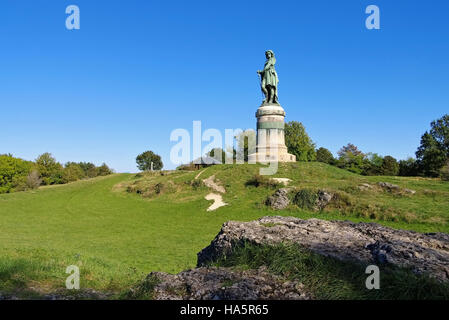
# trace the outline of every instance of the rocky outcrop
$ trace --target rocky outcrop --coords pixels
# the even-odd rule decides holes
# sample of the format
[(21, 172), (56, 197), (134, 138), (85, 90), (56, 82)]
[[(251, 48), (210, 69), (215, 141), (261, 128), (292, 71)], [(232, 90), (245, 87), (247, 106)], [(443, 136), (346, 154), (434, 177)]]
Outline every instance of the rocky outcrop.
[(333, 194), (329, 192), (323, 190), (319, 190), (317, 196), (318, 194), (318, 200), (317, 198), (316, 206), (318, 210), (323, 210), (331, 201), (333, 197)]
[(16, 294), (2, 294), (0, 291), (0, 301), (5, 300), (29, 300), (31, 296), (33, 300), (105, 300), (111, 298), (113, 295), (113, 293), (106, 292), (102, 292), (91, 289), (69, 290), (60, 289), (53, 292), (41, 292), (43, 291), (32, 287), (32, 290), (26, 291), (22, 294), (19, 292)]
[(282, 188), (278, 190), (275, 193), (267, 199), (266, 204), (272, 208), (272, 209), (279, 210), (285, 209), (290, 203), (290, 201), (288, 197), (288, 193), (290, 192), (290, 188)]
[(224, 224), (220, 232), (207, 248), (198, 253), (198, 266), (203, 266), (216, 259), (231, 252), (233, 247), (248, 242), (256, 244), (274, 244), (284, 242), (296, 243), (316, 253), (341, 260), (358, 262), (366, 264), (390, 264), (395, 266), (409, 268), (419, 275), (425, 273), (441, 281), (449, 282), (449, 234), (435, 233), (424, 234), (411, 231), (397, 230), (372, 223), (355, 223), (347, 221), (327, 221), (316, 219), (305, 220), (289, 217), (265, 217), (256, 221), (246, 222), (237, 222), (231, 221)]
[(414, 194), (417, 192), (414, 190), (409, 189), (405, 188), (402, 188), (397, 185), (386, 182), (380, 182), (379, 181), (378, 186), (385, 190), (389, 192), (396, 193), (401, 193)]
[(305, 293), (303, 285), (296, 281), (287, 281), (280, 278), (269, 273), (263, 268), (256, 270), (238, 271), (227, 268), (196, 268), (198, 269), (188, 270), (175, 275), (159, 272), (154, 272), (148, 275), (147, 279), (138, 287), (131, 290), (130, 297), (135, 299), (142, 292), (142, 288), (148, 288), (151, 292), (152, 298), (158, 300), (276, 300), (280, 299), (287, 300), (299, 300), (310, 299), (309, 295)]

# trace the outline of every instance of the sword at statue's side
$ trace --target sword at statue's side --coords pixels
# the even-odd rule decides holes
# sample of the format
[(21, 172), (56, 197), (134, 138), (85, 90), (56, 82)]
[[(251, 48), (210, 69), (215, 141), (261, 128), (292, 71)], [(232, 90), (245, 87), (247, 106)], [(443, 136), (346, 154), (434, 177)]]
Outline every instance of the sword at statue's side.
[(262, 95), (262, 98), (265, 99), (265, 96), (262, 89), (262, 75), (263, 71), (258, 70), (257, 72), (259, 80), (259, 83), (258, 83), (260, 87)]

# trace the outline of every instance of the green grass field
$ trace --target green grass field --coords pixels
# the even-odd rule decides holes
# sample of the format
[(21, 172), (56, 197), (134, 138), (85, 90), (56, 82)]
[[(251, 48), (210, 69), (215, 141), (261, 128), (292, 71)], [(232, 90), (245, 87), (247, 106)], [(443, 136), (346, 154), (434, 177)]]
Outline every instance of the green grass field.
[[(0, 293), (15, 293), (26, 297), (65, 288), (65, 267), (74, 264), (81, 267), (81, 287), (117, 293), (127, 289), (152, 271), (164, 271), (172, 273), (196, 266), (196, 253), (209, 244), (225, 221), (232, 220), (248, 221), (267, 215), (283, 215), (303, 218), (342, 219), (377, 222), (388, 226), (425, 232), (449, 232), (449, 183), (437, 179), (386, 177), (364, 177), (320, 163), (281, 164), (276, 177), (285, 177), (293, 180), (292, 185), (301, 188), (323, 188), (344, 193), (360, 206), (345, 210), (329, 210), (321, 212), (309, 212), (294, 207), (281, 211), (269, 210), (263, 203), (267, 196), (273, 193), (274, 189), (244, 185), (258, 171), (259, 165), (221, 165), (208, 168), (201, 175), (201, 180), (215, 174), (227, 191), (223, 198), (229, 205), (214, 212), (205, 211), (211, 203), (203, 198), (210, 191), (205, 187), (193, 188), (190, 183), (198, 173), (181, 171), (169, 175), (147, 174), (142, 175), (120, 174), (77, 182), (67, 185), (41, 188), (36, 191), (0, 195)], [(362, 192), (356, 188), (361, 183), (374, 184), (379, 181), (391, 182), (417, 191), (415, 195), (398, 195), (377, 191)]]

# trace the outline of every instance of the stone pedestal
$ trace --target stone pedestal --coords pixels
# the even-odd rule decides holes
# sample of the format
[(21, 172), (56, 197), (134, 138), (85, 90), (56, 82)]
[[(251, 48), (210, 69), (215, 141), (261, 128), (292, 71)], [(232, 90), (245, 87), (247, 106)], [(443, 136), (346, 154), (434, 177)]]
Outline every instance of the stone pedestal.
[(261, 163), (265, 163), (274, 161), (283, 162), (296, 162), (296, 156), (288, 153), (285, 143), (284, 128), (285, 110), (278, 104), (264, 104), (256, 111), (257, 124), (256, 153), (250, 154), (248, 159), (250, 163), (260, 162)]

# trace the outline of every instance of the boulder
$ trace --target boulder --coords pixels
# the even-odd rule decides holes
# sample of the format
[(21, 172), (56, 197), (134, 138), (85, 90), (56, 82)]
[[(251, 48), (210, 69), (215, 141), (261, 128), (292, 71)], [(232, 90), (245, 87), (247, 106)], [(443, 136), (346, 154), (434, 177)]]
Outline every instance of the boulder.
[(385, 190), (389, 192), (396, 193), (402, 193), (400, 192), (411, 194), (415, 194), (416, 192), (417, 191), (405, 188), (401, 188), (400, 186), (386, 182), (380, 182), (379, 181), (378, 186)]
[(318, 192), (317, 207), (318, 210), (322, 210), (329, 204), (333, 197), (333, 194), (329, 192), (323, 190), (319, 190)]
[(132, 289), (130, 293), (130, 298), (139, 298), (133, 295), (147, 289), (152, 291), (152, 297), (156, 300), (280, 300), (301, 300), (310, 299), (310, 296), (306, 293), (302, 284), (297, 281), (288, 281), (267, 272), (265, 268), (260, 268), (257, 270), (251, 270), (239, 271), (228, 268), (203, 267), (190, 270), (184, 271), (174, 275), (161, 272), (154, 272), (149, 274), (146, 280), (138, 286)]
[(289, 188), (282, 188), (278, 190), (275, 193), (267, 199), (266, 204), (270, 206), (274, 209), (277, 210), (281, 210), (286, 208), (290, 203), (290, 199), (288, 198), (288, 194), (290, 190)]
[(388, 264), (400, 267), (409, 268), (417, 274), (425, 273), (443, 282), (449, 282), (449, 235), (442, 233), (429, 233), (425, 234), (409, 231), (392, 229), (373, 223), (355, 223), (347, 221), (327, 221), (316, 219), (305, 220), (289, 217), (265, 217), (256, 221), (246, 222), (237, 222), (231, 221), (224, 224), (221, 230), (209, 246), (198, 253), (198, 266), (204, 266), (222, 256), (231, 253), (233, 247), (248, 242), (255, 244), (275, 244), (283, 242), (296, 243), (318, 254), (335, 258), (344, 261), (351, 261), (366, 264)]

